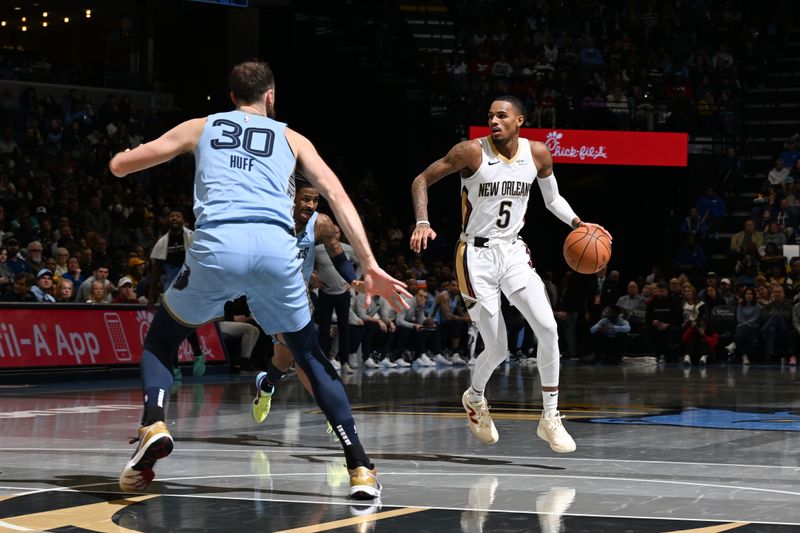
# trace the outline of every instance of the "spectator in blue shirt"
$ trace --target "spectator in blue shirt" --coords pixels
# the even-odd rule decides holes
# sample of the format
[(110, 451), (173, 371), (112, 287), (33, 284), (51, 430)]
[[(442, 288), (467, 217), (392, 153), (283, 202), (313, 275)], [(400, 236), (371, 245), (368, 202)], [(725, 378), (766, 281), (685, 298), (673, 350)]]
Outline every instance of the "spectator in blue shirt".
[(778, 157), (783, 160), (785, 167), (789, 169), (794, 169), (797, 161), (800, 157), (800, 151), (797, 150), (798, 135), (796, 134), (787, 140), (784, 146), (785, 150), (780, 153)]
[(7, 239), (5, 243), (8, 255), (7, 264), (9, 270), (13, 276), (15, 276), (21, 273), (31, 273), (31, 268), (24, 256), (20, 252), (20, 245), (18, 239), (14, 237)]
[(720, 196), (716, 194), (714, 187), (710, 186), (706, 189), (706, 194), (702, 196), (697, 200), (696, 207), (700, 216), (709, 221), (709, 233), (713, 233), (717, 231), (726, 214), (726, 207), (724, 201)]
[(696, 238), (701, 239), (706, 236), (709, 228), (709, 224), (708, 217), (702, 217), (696, 207), (691, 207), (688, 215), (683, 219), (680, 230), (683, 235), (694, 234)]
[(580, 49), (579, 62), (581, 66), (590, 70), (605, 70), (605, 62), (601, 53), (600, 50), (594, 47), (594, 40), (590, 37), (586, 39), (585, 46)]

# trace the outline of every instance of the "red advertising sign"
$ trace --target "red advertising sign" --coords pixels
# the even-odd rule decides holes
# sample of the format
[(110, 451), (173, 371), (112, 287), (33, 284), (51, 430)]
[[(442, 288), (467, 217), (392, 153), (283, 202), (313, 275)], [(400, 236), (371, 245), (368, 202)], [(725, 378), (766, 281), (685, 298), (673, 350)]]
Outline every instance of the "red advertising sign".
[[(683, 167), (687, 166), (688, 152), (688, 133), (665, 133), (613, 131), (521, 128), (520, 137), (545, 143), (552, 155), (555, 163), (651, 166), (670, 166)], [(473, 126), (469, 129), (471, 139), (490, 135), (490, 128)]]
[[(120, 308), (60, 307), (43, 305), (8, 308), (0, 308), (0, 368), (109, 365), (126, 365), (137, 364), (141, 354), (143, 341), (153, 317), (152, 313), (142, 308)], [(207, 324), (197, 330), (200, 346), (208, 361), (225, 361), (225, 354), (216, 324)], [(180, 346), (178, 355), (179, 361), (191, 361), (194, 353), (187, 341)]]

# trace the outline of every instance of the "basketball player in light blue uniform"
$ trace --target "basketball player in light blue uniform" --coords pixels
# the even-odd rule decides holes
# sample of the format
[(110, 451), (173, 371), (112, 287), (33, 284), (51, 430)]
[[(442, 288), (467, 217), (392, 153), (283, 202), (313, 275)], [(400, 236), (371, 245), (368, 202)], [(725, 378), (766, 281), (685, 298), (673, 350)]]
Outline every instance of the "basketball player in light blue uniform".
[(248, 61), (234, 67), (229, 77), (230, 96), (237, 110), (183, 122), (156, 140), (116, 155), (109, 164), (112, 174), (120, 177), (161, 164), (184, 152), (195, 153), (194, 211), (196, 219), (196, 231), (183, 268), (165, 294), (163, 306), (157, 311), (144, 342), (141, 365), (144, 394), (144, 412), (137, 448), (120, 475), (120, 487), (127, 491), (142, 491), (154, 479), (154, 463), (170, 454), (174, 443), (164, 421), (165, 398), (172, 381), (172, 354), (191, 331), (204, 323), (222, 318), (224, 302), (245, 295), (254, 317), (267, 334), (282, 333), (298, 365), (307, 373), (319, 406), (333, 426), (343, 446), (351, 479), (351, 498), (372, 500), (381, 494), (375, 469), (360, 444), (346, 394), (338, 376), (321, 350), (311, 318), (294, 229), (293, 204), (295, 167), (300, 170), (329, 202), (365, 271), (365, 293), (384, 296), (399, 309), (404, 308), (405, 285), (388, 275), (376, 263), (358, 215), (337, 177), (319, 156), (310, 141), (270, 117), (274, 116), (275, 91), (272, 72), (264, 62)]
[[(358, 291), (363, 289), (361, 282), (355, 280), (356, 275), (353, 265), (346, 256), (339, 240), (336, 227), (330, 217), (317, 211), (319, 200), (319, 192), (304, 178), (295, 174), (295, 194), (293, 215), (297, 237), (298, 256), (303, 262), (302, 267), (303, 277), (307, 286), (310, 282), (316, 259), (316, 243), (321, 240), (338, 272), (346, 282), (354, 285)], [(259, 373), (256, 379), (256, 395), (251, 404), (251, 415), (256, 423), (263, 423), (269, 414), (274, 386), (282, 380), (292, 364), (292, 356), (282, 336), (278, 335), (273, 337), (274, 355), (269, 361), (267, 371)], [(309, 394), (314, 395), (309, 381), (302, 368), (297, 368), (298, 377)]]

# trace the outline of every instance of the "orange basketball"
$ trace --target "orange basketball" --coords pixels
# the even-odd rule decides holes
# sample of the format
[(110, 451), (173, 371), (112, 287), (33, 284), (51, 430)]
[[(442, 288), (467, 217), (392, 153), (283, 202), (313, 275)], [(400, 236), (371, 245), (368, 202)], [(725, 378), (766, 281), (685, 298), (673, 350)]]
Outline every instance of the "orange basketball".
[(564, 257), (568, 265), (574, 270), (582, 274), (594, 274), (606, 266), (611, 257), (611, 242), (607, 235), (600, 229), (596, 227), (581, 226), (569, 233), (565, 241), (563, 248)]

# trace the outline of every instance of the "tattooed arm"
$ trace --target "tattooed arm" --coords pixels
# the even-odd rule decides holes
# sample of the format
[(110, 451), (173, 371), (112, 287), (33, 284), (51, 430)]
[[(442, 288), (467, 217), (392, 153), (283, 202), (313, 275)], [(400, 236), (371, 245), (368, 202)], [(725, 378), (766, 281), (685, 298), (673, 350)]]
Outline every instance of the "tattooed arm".
[(410, 241), (411, 250), (419, 254), (421, 249), (427, 249), (428, 239), (436, 239), (436, 234), (431, 227), (427, 212), (428, 196), (427, 190), (432, 184), (453, 173), (465, 170), (472, 174), (478, 170), (481, 159), (481, 147), (476, 141), (465, 141), (456, 145), (442, 158), (434, 162), (419, 175), (415, 179), (412, 184), (412, 196), (417, 224)]

